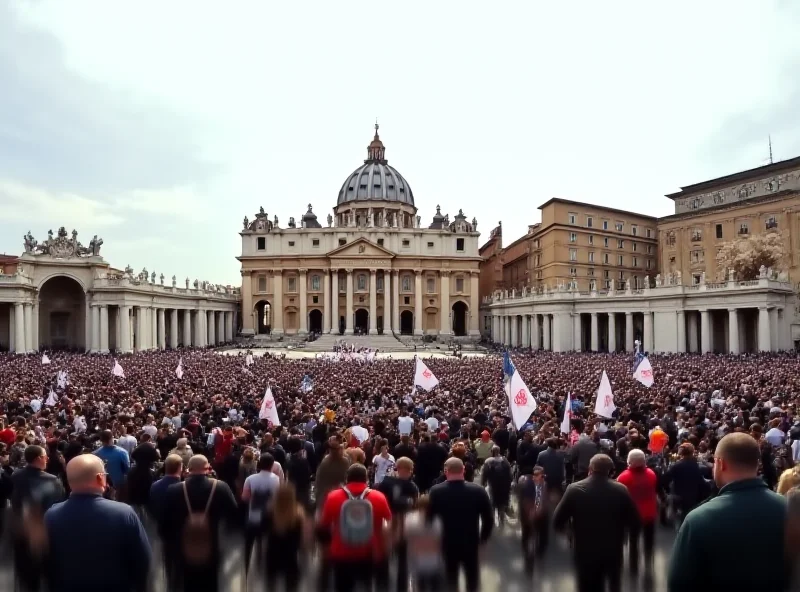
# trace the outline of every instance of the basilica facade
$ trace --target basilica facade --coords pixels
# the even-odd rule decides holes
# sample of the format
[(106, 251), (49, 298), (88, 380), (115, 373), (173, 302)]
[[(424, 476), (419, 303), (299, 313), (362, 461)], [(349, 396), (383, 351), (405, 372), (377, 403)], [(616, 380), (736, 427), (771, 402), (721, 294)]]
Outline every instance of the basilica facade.
[(242, 336), (272, 336), (317, 334), (367, 334), (433, 336), (442, 339), (479, 339), (479, 265), (477, 220), (469, 221), (461, 210), (451, 219), (437, 207), (431, 221), (424, 225), (408, 181), (388, 163), (377, 125), (364, 162), (345, 178), (332, 211), (321, 223), (310, 204), (298, 221), (291, 217), (284, 228), (261, 207), (254, 219), (244, 218), (241, 234), (242, 316)]

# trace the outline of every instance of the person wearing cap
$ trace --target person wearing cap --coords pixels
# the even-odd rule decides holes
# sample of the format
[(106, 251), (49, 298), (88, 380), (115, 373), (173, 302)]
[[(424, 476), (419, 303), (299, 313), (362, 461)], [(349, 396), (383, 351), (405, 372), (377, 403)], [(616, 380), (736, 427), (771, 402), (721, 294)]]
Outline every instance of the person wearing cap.
[(480, 435), (480, 439), (476, 440), (473, 444), (476, 454), (478, 466), (482, 466), (487, 459), (491, 457), (492, 453), (493, 442), (491, 440), (491, 436), (488, 430), (483, 430)]

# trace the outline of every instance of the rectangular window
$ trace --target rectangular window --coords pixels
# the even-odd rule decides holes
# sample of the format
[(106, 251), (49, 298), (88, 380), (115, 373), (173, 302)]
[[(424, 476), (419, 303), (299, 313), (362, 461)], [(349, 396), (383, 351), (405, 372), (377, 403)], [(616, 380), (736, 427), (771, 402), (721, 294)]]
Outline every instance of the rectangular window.
[(571, 226), (576, 224), (577, 214), (572, 213), (568, 213), (568, 222)]
[(405, 305), (409, 305), (410, 303), (410, 297), (408, 296), (404, 296), (404, 303)]
[(618, 265), (621, 266), (623, 265), (623, 257), (624, 256), (620, 255), (618, 257)]
[(342, 246), (346, 244), (346, 239), (344, 238), (339, 238), (338, 241), (339, 246)]
[(294, 247), (295, 245), (295, 241), (288, 241), (288, 246), (290, 247)]
[(608, 222), (607, 220), (603, 220), (602, 225), (603, 230), (608, 230)]
[(356, 289), (360, 291), (365, 291), (367, 288), (367, 278), (366, 274), (359, 274), (357, 280), (357, 287)]
[(605, 289), (608, 290), (610, 289), (611, 281), (612, 280), (605, 280)]
[(432, 248), (434, 247), (434, 243), (432, 242), (428, 242), (427, 245), (428, 248)]
[(767, 218), (766, 225), (765, 223), (766, 230), (776, 229), (778, 228), (778, 224), (776, 216), (770, 216)]
[(621, 270), (618, 274), (619, 281), (620, 280), (624, 280), (624, 272), (622, 271)]
[(594, 276), (594, 268), (588, 268), (587, 273), (588, 276)]
[(384, 244), (384, 240), (383, 238), (379, 238), (378, 240), (377, 238), (377, 243), (379, 246), (383, 246)]
[(631, 232), (633, 236), (637, 236), (638, 232), (638, 229), (636, 225), (632, 225), (631, 230)]
[(312, 303), (314, 304), (318, 304), (319, 302), (319, 296), (315, 295), (313, 296), (312, 297)]
[(646, 262), (646, 269), (651, 269), (652, 261), (653, 260), (647, 259)]
[(593, 226), (593, 219), (591, 216), (587, 216), (586, 221), (586, 223), (587, 227), (592, 228)]
[(632, 262), (632, 266), (634, 267), (638, 267), (638, 259), (637, 257), (633, 257)]
[(266, 249), (266, 237), (257, 237), (257, 250), (262, 251)]
[(573, 249), (570, 249), (569, 253), (569, 257), (570, 261), (577, 261), (577, 250)]
[(747, 223), (742, 223), (738, 232), (741, 235), (745, 235), (749, 234), (749, 230), (748, 225)]
[(569, 242), (573, 243), (577, 242), (577, 234), (575, 233), (569, 233)]
[(534, 242), (534, 249), (539, 249), (540, 247), (539, 239), (535, 239)]
[(411, 284), (411, 276), (405, 275), (407, 276), (403, 276), (402, 281), (402, 291), (405, 292), (410, 292), (412, 291)]
[(652, 231), (650, 228), (646, 228), (645, 232), (646, 234), (646, 238), (652, 238)]
[(635, 253), (637, 250), (637, 244), (636, 242), (632, 242), (632, 249)]
[(540, 255), (536, 255), (535, 258), (535, 265), (537, 268), (540, 264)]
[(618, 220), (615, 224), (615, 228), (617, 232), (623, 232), (624, 228), (624, 223), (619, 221)]
[(609, 278), (609, 270), (604, 270), (603, 275), (604, 278)]
[(464, 279), (459, 277), (460, 278), (456, 278), (455, 286), (456, 288), (456, 292), (459, 293), (463, 293), (464, 289)]
[(723, 228), (722, 224), (716, 224), (715, 228), (716, 234), (716, 238), (718, 239), (722, 239), (723, 237)]
[(263, 293), (267, 291), (267, 280), (266, 276), (258, 276), (258, 292)]
[(465, 239), (463, 238), (457, 238), (456, 241), (456, 251), (459, 252), (463, 252), (465, 249)]
[(287, 291), (290, 292), (296, 292), (296, 278), (294, 277), (289, 277), (287, 280), (288, 287)]
[(623, 249), (624, 247), (624, 241), (620, 239), (618, 239), (617, 244), (618, 242), (618, 247), (619, 249)]
[(575, 267), (571, 267), (570, 270), (570, 275), (574, 277), (575, 276), (577, 275), (577, 270)]
[(699, 274), (693, 274), (692, 279), (692, 285), (699, 285), (700, 283), (701, 275)]
[(609, 244), (609, 240), (608, 238), (604, 238), (604, 247), (607, 248), (608, 248)]
[(427, 293), (432, 295), (435, 291), (435, 279), (433, 278), (427, 278), (426, 285), (427, 283)]
[(594, 235), (589, 235), (589, 244), (592, 245), (594, 244)]
[(378, 276), (376, 279), (376, 288), (378, 292), (383, 292), (384, 286), (384, 280), (383, 276)]
[(595, 253), (593, 252), (589, 252), (588, 255), (588, 260), (590, 263), (594, 263), (595, 259)]
[(312, 239), (312, 247), (319, 247), (320, 242), (319, 239)]
[(320, 289), (320, 276), (318, 275), (313, 275), (311, 279), (311, 290), (314, 291), (319, 291)]
[(652, 254), (653, 250), (653, 246), (652, 245), (648, 245), (646, 250), (647, 252), (647, 254)]
[(402, 246), (406, 248), (410, 246), (410, 240), (408, 239), (403, 239), (402, 242)]
[(609, 255), (608, 253), (604, 253), (603, 260), (604, 264), (609, 264)]

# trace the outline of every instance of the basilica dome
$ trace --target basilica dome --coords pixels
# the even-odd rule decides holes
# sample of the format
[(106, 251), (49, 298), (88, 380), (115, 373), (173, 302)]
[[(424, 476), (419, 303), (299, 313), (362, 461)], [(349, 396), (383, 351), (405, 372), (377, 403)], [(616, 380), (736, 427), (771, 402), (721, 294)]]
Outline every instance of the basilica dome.
[(388, 164), (385, 158), (385, 148), (379, 137), (378, 132), (379, 127), (376, 122), (374, 138), (368, 147), (368, 157), (361, 166), (348, 176), (339, 193), (337, 205), (347, 204), (353, 202), (377, 200), (402, 203), (414, 207), (413, 193), (408, 183), (400, 173)]

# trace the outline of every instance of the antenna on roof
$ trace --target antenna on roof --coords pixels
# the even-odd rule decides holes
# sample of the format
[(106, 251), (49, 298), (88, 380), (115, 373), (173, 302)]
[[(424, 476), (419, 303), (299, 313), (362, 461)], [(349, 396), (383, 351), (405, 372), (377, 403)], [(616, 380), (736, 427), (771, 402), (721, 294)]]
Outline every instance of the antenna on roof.
[(772, 145), (771, 140), (771, 135), (769, 135), (769, 160), (770, 164), (774, 164), (773, 157)]

